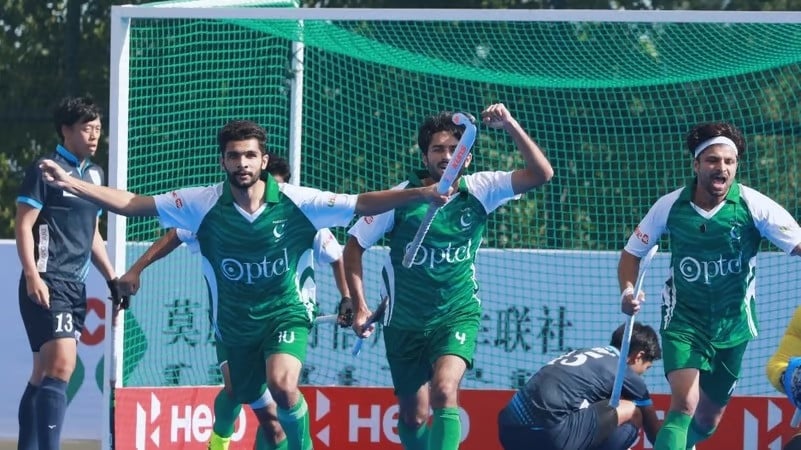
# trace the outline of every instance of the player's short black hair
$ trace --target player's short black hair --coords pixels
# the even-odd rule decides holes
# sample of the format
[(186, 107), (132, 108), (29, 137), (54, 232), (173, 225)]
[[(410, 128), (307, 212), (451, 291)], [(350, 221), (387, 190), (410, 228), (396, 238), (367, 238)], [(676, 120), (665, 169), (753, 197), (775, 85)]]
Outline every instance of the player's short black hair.
[(269, 161), (266, 170), (270, 175), (276, 176), (280, 176), (284, 182), (289, 182), (291, 177), (291, 173), (288, 161), (285, 159), (274, 154), (275, 153), (269, 153)]
[[(455, 113), (451, 111), (444, 111), (437, 114), (426, 117), (419, 127), (418, 134), (418, 146), (423, 154), (427, 154), (428, 148), (434, 134), (445, 131), (450, 133), (457, 139), (461, 139), (464, 129), (462, 126), (453, 123), (453, 116)], [(475, 119), (470, 118), (473, 123), (475, 123)]]
[(799, 434), (794, 435), (789, 442), (787, 442), (783, 448), (783, 450), (801, 450), (801, 433), (797, 433)]
[(255, 138), (258, 142), (259, 148), (262, 154), (266, 154), (266, 133), (264, 129), (255, 122), (247, 120), (235, 120), (229, 122), (222, 127), (218, 134), (218, 146), (220, 154), (224, 154), (227, 144), (232, 141), (242, 141)]
[(77, 123), (86, 123), (97, 119), (101, 117), (101, 111), (100, 107), (90, 95), (79, 97), (63, 97), (53, 111), (53, 121), (55, 129), (62, 143), (64, 138), (61, 128), (64, 126), (71, 126)]
[[(628, 356), (635, 355), (641, 351), (643, 352), (643, 361), (652, 362), (661, 359), (661, 350), (657, 333), (651, 326), (645, 325), (639, 322), (635, 322), (631, 337), (629, 352)], [(622, 345), (622, 341), (625, 328), (625, 324), (617, 328), (613, 333), (609, 344), (620, 350)]]
[(732, 140), (737, 147), (738, 157), (744, 154), (746, 150), (746, 142), (743, 133), (733, 124), (726, 122), (712, 122), (710, 123), (704, 123), (696, 125), (690, 130), (686, 138), (686, 146), (692, 157), (695, 157), (694, 153), (697, 146), (701, 143), (711, 138), (722, 136), (726, 137)]

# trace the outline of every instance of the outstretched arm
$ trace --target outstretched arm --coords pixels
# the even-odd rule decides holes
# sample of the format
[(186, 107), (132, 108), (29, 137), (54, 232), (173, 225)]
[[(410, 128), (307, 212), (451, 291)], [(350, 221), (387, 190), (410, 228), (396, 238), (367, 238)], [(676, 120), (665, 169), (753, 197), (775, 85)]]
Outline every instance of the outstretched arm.
[(503, 128), (512, 138), (526, 164), (526, 168), (515, 170), (512, 175), (512, 186), (515, 194), (524, 193), (547, 182), (553, 177), (554, 173), (552, 166), (538, 146), (501, 102), (489, 106), (481, 113), (482, 119), (487, 126), (497, 129)]
[(132, 295), (136, 294), (140, 287), (140, 278), (141, 274), (148, 266), (171, 253), (182, 243), (175, 228), (167, 230), (169, 231), (157, 241), (152, 244), (146, 251), (129, 269), (119, 280), (120, 289), (123, 295)]
[(45, 159), (40, 164), (43, 180), (48, 184), (90, 201), (112, 212), (126, 216), (154, 216), (158, 214), (154, 198), (150, 196), (140, 196), (130, 192), (93, 184), (84, 181), (71, 176), (66, 171), (51, 160)]
[(394, 189), (379, 191), (367, 192), (358, 195), (355, 209), (355, 213), (359, 215), (377, 215), (413, 202), (431, 202), (438, 206), (444, 205), (447, 202), (449, 194), (454, 190), (451, 188), (447, 194), (443, 195), (438, 194), (436, 188), (436, 184), (430, 186), (410, 189)]

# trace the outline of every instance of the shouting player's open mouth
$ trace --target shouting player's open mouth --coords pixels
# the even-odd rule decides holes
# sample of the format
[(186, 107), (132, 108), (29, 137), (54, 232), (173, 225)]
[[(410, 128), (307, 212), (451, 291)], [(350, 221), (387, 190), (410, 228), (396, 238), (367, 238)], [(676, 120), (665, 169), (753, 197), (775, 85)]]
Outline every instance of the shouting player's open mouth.
[(722, 174), (711, 177), (711, 187), (713, 191), (718, 192), (724, 192), (727, 188), (727, 183), (728, 177)]

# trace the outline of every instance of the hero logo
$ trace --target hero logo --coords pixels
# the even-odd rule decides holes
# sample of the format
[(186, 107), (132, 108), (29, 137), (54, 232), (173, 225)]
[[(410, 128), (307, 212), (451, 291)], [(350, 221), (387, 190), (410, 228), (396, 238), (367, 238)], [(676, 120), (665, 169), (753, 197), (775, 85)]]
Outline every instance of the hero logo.
[(261, 262), (243, 262), (233, 258), (226, 258), (221, 261), (221, 267), (223, 275), (229, 280), (236, 282), (244, 280), (245, 284), (254, 284), (255, 281), (262, 278), (267, 279), (282, 275), (288, 271), (288, 264), (289, 262), (287, 249), (283, 248), (283, 256), (272, 261), (267, 260), (266, 255)]
[[(348, 404), (348, 443), (381, 443), (386, 444), (386, 440), (395, 444), (400, 444), (400, 438), (397, 432), (397, 423), (399, 415), (399, 408), (397, 404), (388, 407), (380, 404), (365, 404), (367, 402), (353, 403)], [(316, 404), (314, 422), (319, 423), (332, 411), (331, 400), (318, 389), (315, 396)], [(467, 412), (460, 406), (459, 411), (461, 423), (461, 432), (460, 443), (465, 441), (470, 432), (470, 418)], [(333, 427), (329, 424), (325, 424), (314, 436), (327, 447), (331, 447), (331, 431)]]
[[(146, 431), (149, 424), (154, 424), (159, 417), (161, 412), (161, 404), (155, 394), (151, 393), (150, 405), (149, 412), (144, 409), (139, 402), (136, 403), (136, 431), (135, 436), (137, 450), (146, 448)], [(156, 426), (151, 433), (149, 437), (157, 448), (160, 444), (160, 426)]]
[[(159, 400), (156, 393), (151, 392), (149, 409), (137, 402), (136, 409), (135, 449), (160, 448), (162, 443), (164, 448), (178, 448), (175, 444), (204, 443), (210, 439), (213, 428), (214, 417), (211, 405), (204, 403), (193, 404), (191, 399), (180, 397)], [(232, 442), (239, 442), (244, 438), (248, 425), (248, 420), (245, 408), (239, 413), (237, 425), (231, 437)], [(166, 442), (161, 441), (163, 436)]]
[[(781, 450), (783, 442), (782, 426), (780, 427), (783, 421), (783, 412), (781, 407), (771, 400), (767, 400), (767, 410), (765, 413), (756, 415), (747, 409), (743, 407), (743, 449), (750, 449), (765, 448), (769, 450)], [(760, 424), (760, 418), (766, 419), (767, 424)], [(765, 446), (766, 441), (770, 442)]]
[[(397, 426), (399, 415), (399, 408), (398, 404), (387, 407), (382, 411), (382, 405), (376, 404), (364, 405), (350, 404), (348, 408), (348, 443), (383, 443), (384, 439), (396, 444), (400, 444), (400, 438), (398, 434)], [(461, 430), (460, 443), (464, 442), (470, 432), (470, 418), (466, 411), (460, 407), (459, 412), (461, 424)]]
[(679, 270), (683, 278), (689, 282), (694, 282), (702, 278), (704, 284), (711, 285), (711, 280), (719, 276), (724, 277), (733, 274), (738, 274), (742, 272), (742, 253), (740, 253), (736, 259), (725, 259), (721, 256), (718, 260), (705, 261), (701, 261), (689, 256), (682, 259), (679, 264)]
[[(417, 266), (426, 266), (432, 269), (443, 263), (448, 264), (453, 264), (471, 260), (472, 238), (465, 245), (456, 247), (450, 242), (445, 248), (434, 248), (421, 245), (413, 262), (412, 265)], [(407, 252), (411, 242), (406, 247)]]

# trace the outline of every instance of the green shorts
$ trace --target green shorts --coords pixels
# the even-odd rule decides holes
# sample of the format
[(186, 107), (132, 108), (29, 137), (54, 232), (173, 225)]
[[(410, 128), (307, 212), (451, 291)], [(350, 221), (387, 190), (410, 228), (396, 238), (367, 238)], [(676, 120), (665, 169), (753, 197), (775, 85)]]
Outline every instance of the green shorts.
[(741, 373), (742, 361), (748, 342), (743, 342), (733, 347), (725, 348), (717, 348), (701, 335), (692, 331), (682, 332), (672, 331), (668, 332), (662, 331), (662, 353), (665, 371), (666, 375), (675, 370), (689, 368), (694, 368), (700, 370), (700, 388), (710, 399), (720, 406), (724, 406), (729, 402)]
[[(280, 353), (292, 355), (302, 363), (305, 361), (309, 330), (308, 326), (295, 324), (273, 331), (258, 344), (233, 346), (229, 345), (221, 345), (217, 348), (223, 348), (223, 355), (227, 354), (227, 358), (233, 394), (238, 403), (249, 404), (260, 398), (266, 388), (266, 360), (270, 355)], [(222, 355), (218, 349), (218, 358)]]
[(466, 361), (468, 369), (472, 367), (479, 327), (480, 317), (476, 316), (457, 320), (429, 331), (399, 330), (389, 326), (382, 330), (389, 364), (396, 395), (412, 395), (431, 378), (433, 365), (438, 358), (445, 355), (457, 355)]

